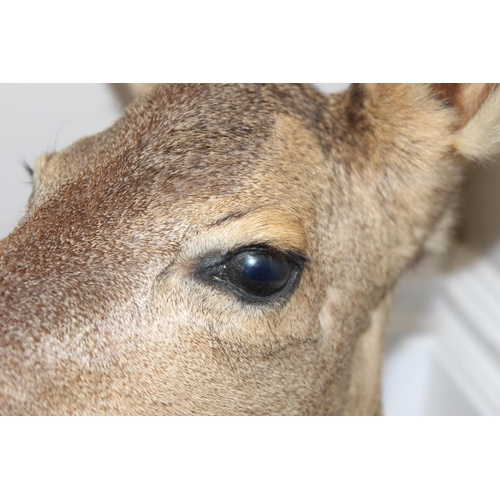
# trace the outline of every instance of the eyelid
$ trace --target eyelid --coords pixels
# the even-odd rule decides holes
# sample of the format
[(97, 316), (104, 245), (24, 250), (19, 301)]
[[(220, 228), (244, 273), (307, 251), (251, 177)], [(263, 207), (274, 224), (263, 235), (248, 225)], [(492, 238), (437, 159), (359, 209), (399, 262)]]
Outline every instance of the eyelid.
[[(216, 226), (209, 221), (193, 234), (183, 240), (180, 253), (186, 260), (196, 260), (206, 255), (219, 253), (221, 249), (228, 249), (232, 253), (246, 247), (256, 246), (270, 248), (281, 251), (285, 255), (295, 255), (307, 258), (308, 250), (308, 239), (302, 222), (296, 215), (280, 209), (270, 208), (264, 208), (250, 212), (242, 217), (230, 218)], [(205, 207), (204, 212), (210, 212), (210, 207)], [(211, 211), (216, 212), (216, 207)]]
[(284, 258), (298, 265), (303, 265), (313, 260), (311, 258), (295, 250), (285, 250), (271, 246), (265, 243), (261, 244), (256, 244), (243, 246), (224, 252), (220, 252), (219, 256), (214, 255), (213, 260), (215, 265), (220, 265), (230, 260), (238, 254), (253, 251), (263, 251), (276, 256)]

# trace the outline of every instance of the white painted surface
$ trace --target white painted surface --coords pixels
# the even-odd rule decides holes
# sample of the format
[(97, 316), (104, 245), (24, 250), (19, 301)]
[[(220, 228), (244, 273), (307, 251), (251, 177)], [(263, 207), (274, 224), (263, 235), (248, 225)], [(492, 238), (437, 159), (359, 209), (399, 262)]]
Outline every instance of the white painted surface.
[(464, 246), (457, 245), (450, 254), (441, 258), (427, 259), (414, 275), (403, 280), (396, 298), (392, 321), (389, 325), (383, 374), (384, 384), (383, 398), (386, 415), (500, 415), (500, 274), (494, 264), (486, 255), (475, 252)]

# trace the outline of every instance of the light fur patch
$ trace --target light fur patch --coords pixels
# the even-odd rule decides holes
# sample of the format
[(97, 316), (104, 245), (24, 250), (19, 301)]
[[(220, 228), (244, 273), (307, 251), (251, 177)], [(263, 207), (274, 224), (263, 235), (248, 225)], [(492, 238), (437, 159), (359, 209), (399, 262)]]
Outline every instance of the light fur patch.
[(349, 390), (349, 403), (346, 411), (346, 415), (378, 415), (382, 413), (380, 396), (381, 392), (381, 372), (384, 334), (391, 310), (393, 295), (392, 290), (371, 313), (371, 323), (368, 329), (360, 336), (355, 348), (353, 358), (352, 375)]
[(497, 154), (500, 150), (500, 90), (496, 87), (476, 113), (459, 133), (456, 146), (458, 151), (466, 157), (478, 161), (482, 161), (488, 159)]
[(238, 218), (230, 218), (216, 226), (206, 228), (187, 241), (181, 253), (186, 258), (197, 258), (210, 253), (220, 251), (224, 252), (250, 245), (268, 245), (281, 250), (294, 250), (301, 253), (307, 253), (307, 241), (304, 229), (298, 218), (294, 215), (275, 208), (270, 208), (250, 212)]
[(47, 154), (39, 156), (35, 161), (34, 176), (38, 179), (43, 172), (49, 161), (54, 155), (54, 153), (50, 153), (52, 154)]

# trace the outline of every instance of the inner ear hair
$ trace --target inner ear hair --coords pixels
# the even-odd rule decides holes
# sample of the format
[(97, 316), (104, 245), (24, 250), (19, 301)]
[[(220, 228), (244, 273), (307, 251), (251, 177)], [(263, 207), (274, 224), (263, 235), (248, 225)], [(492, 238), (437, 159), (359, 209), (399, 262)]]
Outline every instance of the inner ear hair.
[(482, 106), (498, 84), (488, 83), (481, 84), (459, 83), (432, 83), (430, 86), (434, 94), (439, 98), (443, 100), (445, 104), (456, 109), (460, 118), (460, 121), (457, 126), (461, 128), (467, 124)]
[(496, 156), (500, 151), (500, 85), (491, 83), (477, 84), (430, 84), (431, 91), (447, 105), (456, 111), (458, 118), (456, 127), (457, 133), (456, 150), (465, 157), (473, 160), (480, 161)]

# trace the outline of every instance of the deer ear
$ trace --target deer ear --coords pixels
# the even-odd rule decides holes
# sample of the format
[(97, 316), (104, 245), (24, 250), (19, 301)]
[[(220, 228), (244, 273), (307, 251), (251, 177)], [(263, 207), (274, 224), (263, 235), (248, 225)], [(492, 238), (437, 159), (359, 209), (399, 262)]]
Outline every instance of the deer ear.
[(500, 153), (500, 86), (496, 84), (431, 84), (432, 92), (438, 97), (443, 100), (446, 105), (454, 108), (457, 114), (457, 121), (456, 150), (465, 157), (476, 160), (484, 160)]
[(152, 83), (113, 83), (108, 85), (110, 85), (114, 93), (121, 105), (125, 107), (129, 104), (139, 96), (149, 93), (153, 88), (156, 85)]

